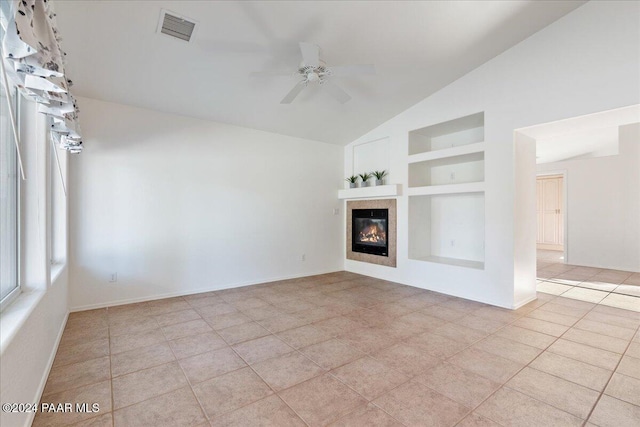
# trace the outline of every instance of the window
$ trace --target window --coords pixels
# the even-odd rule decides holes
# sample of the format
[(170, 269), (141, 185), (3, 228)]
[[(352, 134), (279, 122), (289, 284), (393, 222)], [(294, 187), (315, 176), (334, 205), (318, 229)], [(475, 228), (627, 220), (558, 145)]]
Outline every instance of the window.
[(66, 199), (65, 195), (66, 165), (67, 158), (66, 151), (59, 150), (55, 143), (50, 140), (49, 149), (49, 192), (50, 204), (49, 219), (50, 223), (49, 227), (50, 233), (50, 263), (52, 267), (51, 272), (55, 275), (56, 267), (64, 265), (66, 258), (66, 236), (67, 232), (66, 227)]
[(19, 216), (18, 212), (19, 188), (17, 158), (9, 111), (7, 104), (7, 94), (0, 84), (0, 198), (0, 307), (4, 307), (20, 292), (19, 281), (18, 255), (19, 251)]

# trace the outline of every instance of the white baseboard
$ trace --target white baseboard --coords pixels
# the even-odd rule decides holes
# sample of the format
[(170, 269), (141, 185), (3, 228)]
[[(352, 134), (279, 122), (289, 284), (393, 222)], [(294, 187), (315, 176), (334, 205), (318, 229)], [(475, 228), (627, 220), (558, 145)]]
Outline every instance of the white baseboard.
[(515, 310), (520, 308), (525, 305), (537, 299), (537, 296), (535, 295), (531, 297), (530, 297), (516, 303), (514, 303), (513, 309)]
[(110, 301), (100, 303), (84, 305), (70, 308), (70, 312), (74, 312), (90, 310), (129, 304), (134, 303), (150, 301), (167, 298), (184, 296), (207, 292), (223, 290), (284, 280), (295, 279), (305, 277), (337, 272), (342, 270), (331, 270), (329, 271), (314, 272), (296, 275), (283, 276), (263, 279), (254, 281), (239, 282), (222, 286), (202, 288), (194, 290), (173, 292), (161, 294), (150, 295), (142, 297)]
[(472, 299), (467, 296), (455, 292), (451, 292), (451, 290), (430, 286), (426, 284), (420, 284), (412, 283), (407, 280), (400, 280), (392, 278), (376, 276), (369, 273), (364, 273), (345, 268), (345, 271), (382, 280), (385, 280), (417, 288), (440, 293), (444, 295), (482, 303), (497, 307), (514, 310), (536, 299), (535, 297), (513, 305), (506, 304), (502, 304), (494, 300), (484, 298)]

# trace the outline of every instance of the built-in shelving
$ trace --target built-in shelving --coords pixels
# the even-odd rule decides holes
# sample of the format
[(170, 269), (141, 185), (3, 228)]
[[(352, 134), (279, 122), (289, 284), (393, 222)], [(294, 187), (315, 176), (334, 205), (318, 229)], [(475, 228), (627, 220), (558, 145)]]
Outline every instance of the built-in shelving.
[(418, 187), (436, 185), (443, 185), (482, 182), (484, 181), (484, 151), (448, 157), (444, 157), (432, 160), (417, 162), (409, 164), (409, 187)]
[(483, 153), (485, 149), (484, 141), (472, 144), (460, 146), (455, 146), (451, 148), (443, 149), (435, 151), (429, 151), (416, 154), (409, 156), (408, 161), (409, 164), (440, 159), (444, 158), (464, 155), (476, 153)]
[(342, 199), (373, 198), (378, 197), (392, 197), (401, 195), (401, 184), (390, 184), (388, 185), (384, 185), (354, 188), (344, 189), (338, 191), (338, 198)]
[(455, 184), (443, 185), (437, 185), (408, 188), (407, 192), (409, 196), (418, 196), (450, 194), (464, 193), (483, 192), (485, 187), (484, 182), (476, 182), (472, 183)]
[(485, 238), (484, 227), (485, 220), (484, 203), (484, 192), (473, 192), (469, 193), (451, 193), (428, 195), (415, 195), (409, 197), (409, 259), (433, 262), (439, 262), (452, 265), (477, 268), (483, 268), (484, 262), (484, 242)]
[(414, 258), (414, 260), (444, 264), (461, 267), (480, 269), (484, 269), (484, 262), (479, 261), (475, 261), (453, 258), (442, 257), (434, 256), (426, 256), (422, 258)]
[(477, 113), (409, 132), (408, 181), (409, 211), (409, 258), (413, 260), (480, 269), (484, 269), (484, 226), (485, 222), (484, 205), (484, 159), (485, 153), (484, 130), (484, 113)]

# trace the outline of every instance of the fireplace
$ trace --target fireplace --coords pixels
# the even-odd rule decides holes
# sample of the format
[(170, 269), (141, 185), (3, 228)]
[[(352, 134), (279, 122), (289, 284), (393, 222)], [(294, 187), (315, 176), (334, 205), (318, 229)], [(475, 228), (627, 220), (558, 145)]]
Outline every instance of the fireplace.
[(376, 264), (388, 267), (396, 267), (397, 249), (396, 233), (397, 217), (395, 199), (381, 199), (377, 200), (347, 200), (346, 237), (346, 256), (347, 260)]
[(388, 256), (389, 252), (388, 241), (388, 209), (352, 209), (352, 251), (357, 252), (381, 256)]

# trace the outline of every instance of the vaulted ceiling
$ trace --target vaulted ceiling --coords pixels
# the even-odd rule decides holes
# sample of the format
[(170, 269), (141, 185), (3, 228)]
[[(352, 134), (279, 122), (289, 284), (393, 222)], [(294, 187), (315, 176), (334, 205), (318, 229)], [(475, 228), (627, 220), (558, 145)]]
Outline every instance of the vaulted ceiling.
[[(74, 94), (83, 96), (342, 145), (350, 142), (580, 6), (582, 1), (283, 1), (246, 2), (234, 1), (56, 0), (55, 6), (63, 47), (68, 54), (67, 70), (75, 82)], [(293, 75), (301, 60), (300, 41), (315, 43), (322, 48), (322, 57), (328, 65), (375, 64), (377, 74), (345, 77), (333, 76), (333, 80), (353, 97), (348, 103), (340, 104), (320, 87), (308, 87), (288, 106), (279, 102), (298, 80)], [(188, 43), (156, 32), (162, 8), (198, 22), (192, 41)], [(251, 77), (251, 71), (291, 71), (291, 76)]]

